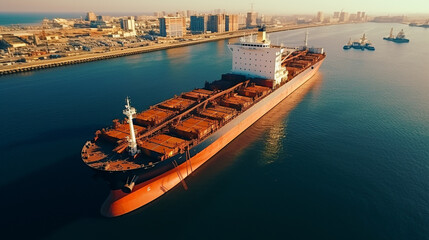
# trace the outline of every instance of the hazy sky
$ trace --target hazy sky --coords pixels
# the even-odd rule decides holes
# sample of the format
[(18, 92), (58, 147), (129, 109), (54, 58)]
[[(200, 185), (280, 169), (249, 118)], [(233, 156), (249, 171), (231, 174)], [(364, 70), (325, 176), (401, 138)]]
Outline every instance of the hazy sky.
[(82, 12), (93, 11), (97, 13), (108, 12), (117, 12), (132, 13), (162, 11), (173, 12), (180, 10), (210, 11), (214, 9), (224, 9), (228, 12), (245, 12), (249, 10), (252, 2), (254, 3), (254, 10), (258, 12), (269, 14), (285, 14), (308, 13), (312, 14), (318, 11), (329, 13), (343, 10), (347, 12), (365, 11), (370, 14), (385, 14), (418, 13), (429, 14), (429, 0), (326, 0), (243, 0), (239, 1), (227, 0), (0, 0), (0, 12)]

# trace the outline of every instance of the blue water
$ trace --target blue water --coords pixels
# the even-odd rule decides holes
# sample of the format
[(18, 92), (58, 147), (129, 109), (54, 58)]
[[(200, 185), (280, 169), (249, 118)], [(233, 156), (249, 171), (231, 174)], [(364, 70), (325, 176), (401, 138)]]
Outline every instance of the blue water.
[(85, 17), (85, 13), (12, 13), (0, 12), (0, 25), (17, 25), (15, 24), (24, 25), (28, 25), (41, 24), (44, 18), (50, 19), (57, 18), (76, 18)]
[[(106, 219), (99, 215), (99, 207), (108, 193), (107, 186), (100, 180), (94, 179), (90, 170), (80, 160), (80, 149), (85, 141), (92, 138), (95, 131), (109, 124), (112, 119), (121, 117), (125, 96), (130, 96), (134, 106), (139, 110), (184, 91), (203, 86), (204, 82), (217, 79), (231, 68), (231, 57), (225, 41), (221, 41), (127, 57), (0, 77), (0, 153), (1, 231), (4, 236), (13, 234), (14, 238), (89, 239), (159, 238), (226, 239), (429, 239), (429, 69), (428, 30), (404, 25), (366, 23), (315, 28), (309, 29), (310, 45), (324, 46), (328, 56), (317, 75), (251, 127), (187, 179), (188, 191), (178, 186), (159, 199), (131, 214), (116, 219)], [(341, 49), (348, 39), (359, 37), (365, 32), (376, 48), (375, 52)], [(270, 35), (272, 41), (295, 45), (302, 43), (305, 30), (295, 30)], [(382, 40), (392, 27), (397, 30), (403, 29), (411, 41), (407, 44), (398, 44)]]

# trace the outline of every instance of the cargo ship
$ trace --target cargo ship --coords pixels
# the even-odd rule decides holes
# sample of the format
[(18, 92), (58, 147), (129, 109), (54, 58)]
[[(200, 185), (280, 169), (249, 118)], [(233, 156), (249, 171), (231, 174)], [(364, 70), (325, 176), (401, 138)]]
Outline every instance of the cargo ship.
[(393, 34), (393, 29), (392, 27), (390, 33), (388, 37), (383, 37), (384, 40), (390, 41), (398, 43), (408, 43), (409, 41), (409, 39), (406, 39), (405, 36), (403, 29), (398, 33), (396, 37)]
[(81, 152), (83, 162), (109, 183), (111, 190), (101, 209), (101, 214), (107, 217), (116, 217), (133, 211), (151, 202), (161, 196), (180, 183), (187, 189), (186, 178), (240, 134), (314, 75), (318, 70), (326, 56), (323, 48), (307, 47), (307, 33), (303, 46), (294, 48), (272, 45), (269, 40), (264, 27), (261, 27), (256, 36), (242, 37), (239, 42), (227, 44), (232, 54), (232, 71), (222, 75), (222, 79), (207, 83), (203, 87), (186, 92), (153, 106), (139, 114), (127, 98), (124, 113), (126, 117), (123, 121), (113, 120), (113, 126), (96, 131), (94, 139), (85, 143)]

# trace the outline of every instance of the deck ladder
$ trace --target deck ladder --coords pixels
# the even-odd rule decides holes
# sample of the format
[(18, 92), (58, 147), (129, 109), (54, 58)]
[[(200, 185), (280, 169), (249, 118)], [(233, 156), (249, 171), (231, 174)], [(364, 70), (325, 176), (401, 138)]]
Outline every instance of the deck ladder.
[(172, 163), (174, 167), (175, 168), (179, 178), (185, 190), (188, 190), (188, 187), (181, 173), (180, 172), (180, 168), (179, 170), (178, 165), (175, 159)]

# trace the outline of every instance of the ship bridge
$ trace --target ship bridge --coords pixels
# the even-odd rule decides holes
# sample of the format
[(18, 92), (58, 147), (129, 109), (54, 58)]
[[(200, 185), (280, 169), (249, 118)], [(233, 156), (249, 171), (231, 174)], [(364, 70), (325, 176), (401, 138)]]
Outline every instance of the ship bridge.
[(275, 84), (277, 85), (281, 83), (283, 79), (287, 79), (287, 72), (286, 68), (282, 66), (283, 57), (285, 53), (290, 54), (289, 51), (285, 51), (285, 49), (281, 47), (271, 45), (267, 35), (265, 27), (263, 27), (258, 30), (257, 36), (247, 36), (240, 39), (240, 42), (228, 45), (233, 55), (232, 62), (232, 73), (244, 75), (251, 77), (256, 77), (275, 80)]

